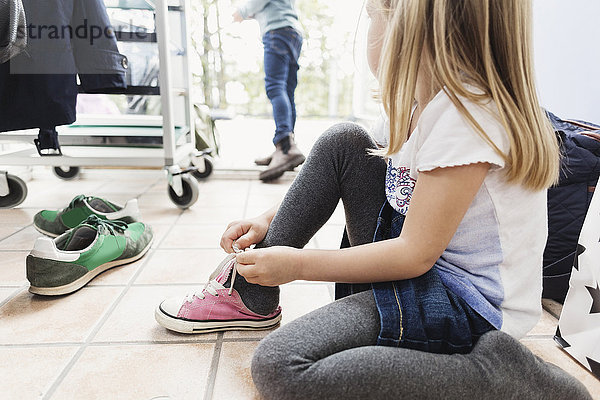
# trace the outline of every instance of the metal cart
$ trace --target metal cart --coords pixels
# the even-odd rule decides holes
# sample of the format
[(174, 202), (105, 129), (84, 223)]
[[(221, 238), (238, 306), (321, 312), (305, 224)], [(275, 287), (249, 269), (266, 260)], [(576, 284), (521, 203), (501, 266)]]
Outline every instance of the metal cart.
[[(56, 175), (63, 179), (72, 179), (78, 175), (80, 167), (109, 167), (164, 168), (168, 181), (168, 194), (173, 203), (182, 208), (188, 208), (197, 201), (199, 189), (198, 182), (192, 173), (199, 177), (206, 177), (212, 168), (209, 151), (197, 152), (195, 144), (194, 126), (195, 114), (191, 97), (192, 87), (192, 78), (189, 59), (191, 39), (187, 28), (190, 6), (187, 0), (150, 0), (105, 0), (107, 9), (142, 10), (154, 13), (155, 32), (140, 38), (125, 32), (116, 31), (119, 42), (142, 42), (155, 43), (158, 49), (158, 81), (161, 86), (130, 86), (124, 94), (132, 96), (160, 95), (161, 116), (116, 115), (80, 116), (73, 125), (58, 128), (63, 155), (57, 156), (40, 156), (33, 145), (29, 148), (0, 154), (0, 165), (31, 166), (37, 165), (52, 166)], [(27, 186), (23, 180), (5, 171), (0, 171), (0, 208), (12, 208), (23, 202), (27, 195)], [(37, 130), (24, 130), (0, 134), (0, 140), (32, 143), (37, 136)], [(180, 46), (173, 46), (170, 26), (180, 25)], [(183, 107), (175, 107), (176, 101), (183, 102)]]

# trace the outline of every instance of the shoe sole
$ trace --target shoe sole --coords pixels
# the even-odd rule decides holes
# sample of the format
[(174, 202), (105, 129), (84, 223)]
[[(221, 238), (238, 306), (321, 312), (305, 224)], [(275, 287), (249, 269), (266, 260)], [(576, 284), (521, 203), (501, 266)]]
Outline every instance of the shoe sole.
[(264, 182), (274, 180), (280, 177), (287, 171), (292, 170), (303, 163), (306, 159), (305, 156), (300, 154), (295, 157), (286, 163), (277, 168), (271, 170), (267, 170), (263, 172), (259, 175), (259, 179)]
[(38, 227), (37, 225), (33, 224), (36, 230), (41, 233), (45, 235), (50, 237), (55, 238), (59, 236), (60, 236), (60, 234), (56, 234), (49, 232), (46, 231)]
[(90, 271), (76, 280), (68, 284), (56, 287), (42, 287), (30, 286), (28, 291), (34, 294), (49, 296), (57, 296), (72, 293), (80, 289), (101, 273), (115, 267), (135, 262), (143, 257), (151, 247), (153, 240), (151, 240), (147, 246), (137, 255), (128, 259), (112, 261), (101, 265)]
[(275, 316), (271, 318), (259, 320), (236, 320), (214, 321), (192, 321), (174, 317), (165, 313), (159, 305), (156, 309), (155, 314), (156, 321), (162, 326), (172, 331), (185, 334), (206, 333), (235, 330), (241, 330), (252, 331), (269, 329), (279, 324), (281, 320), (281, 312)]
[[(263, 166), (268, 166), (270, 163), (271, 162), (267, 163), (256, 163), (255, 161), (255, 165), (258, 166), (265, 167)], [(295, 166), (291, 166), (293, 167), (288, 168), (288, 171), (293, 171), (297, 165)]]

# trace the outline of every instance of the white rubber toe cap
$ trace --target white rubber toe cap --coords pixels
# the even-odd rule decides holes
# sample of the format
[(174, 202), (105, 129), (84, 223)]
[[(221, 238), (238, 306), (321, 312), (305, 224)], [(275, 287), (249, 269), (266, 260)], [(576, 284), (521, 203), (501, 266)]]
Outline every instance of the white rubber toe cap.
[(165, 313), (173, 317), (177, 317), (179, 312), (181, 308), (184, 303), (185, 299), (180, 297), (173, 297), (175, 298), (170, 298), (163, 301), (160, 306), (161, 310)]

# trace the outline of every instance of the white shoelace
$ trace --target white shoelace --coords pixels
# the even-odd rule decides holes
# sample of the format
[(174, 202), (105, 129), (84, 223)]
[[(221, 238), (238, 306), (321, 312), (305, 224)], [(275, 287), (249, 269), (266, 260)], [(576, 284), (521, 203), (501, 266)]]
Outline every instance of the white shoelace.
[[(244, 252), (235, 245), (232, 246), (234, 253), (227, 256), (219, 265), (211, 275), (208, 282), (200, 291), (196, 291), (186, 295), (185, 302), (191, 303), (194, 297), (201, 299), (205, 299), (205, 293), (207, 292), (214, 297), (218, 297), (218, 289), (222, 289), (223, 285), (216, 281), (217, 276), (221, 273), (224, 267), (235, 258), (238, 253)], [(230, 287), (228, 293), (229, 297), (232, 295), (233, 287), (237, 273), (237, 261), (234, 261), (232, 268), (232, 273)]]

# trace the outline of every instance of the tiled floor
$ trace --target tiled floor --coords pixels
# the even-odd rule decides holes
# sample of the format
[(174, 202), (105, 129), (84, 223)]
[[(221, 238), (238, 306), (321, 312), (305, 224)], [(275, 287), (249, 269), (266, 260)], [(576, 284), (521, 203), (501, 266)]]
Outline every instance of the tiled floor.
[[(202, 182), (199, 201), (188, 211), (180, 211), (173, 206), (166, 195), (166, 183), (160, 171), (86, 170), (80, 180), (68, 182), (57, 180), (47, 169), (33, 170), (33, 179), (28, 182), (29, 196), (19, 209), (0, 210), (0, 386), (2, 399), (225, 399), (230, 400), (258, 398), (249, 373), (251, 355), (260, 340), (267, 332), (232, 332), (194, 336), (170, 333), (154, 322), (153, 310), (160, 300), (174, 294), (181, 294), (202, 284), (224, 253), (218, 247), (220, 234), (229, 220), (255, 215), (258, 211), (275, 203), (282, 197), (291, 181), (289, 177), (276, 184), (265, 184), (252, 180), (212, 179)], [(31, 224), (32, 217), (41, 207), (62, 208), (73, 196), (81, 193), (105, 196), (119, 203), (136, 196), (139, 200), (144, 218), (156, 230), (156, 241), (151, 251), (141, 261), (105, 272), (77, 293), (57, 298), (46, 298), (29, 294), (25, 277), (25, 258), (38, 234)], [(543, 358), (556, 363), (577, 377), (600, 399), (600, 382), (559, 349), (552, 340), (558, 320), (547, 312), (536, 328), (523, 342)], [(300, 282), (285, 285), (282, 289), (283, 324), (331, 301), (333, 297), (332, 284)], [(343, 226), (343, 213), (340, 209), (308, 245), (313, 248), (334, 248), (338, 246)]]

